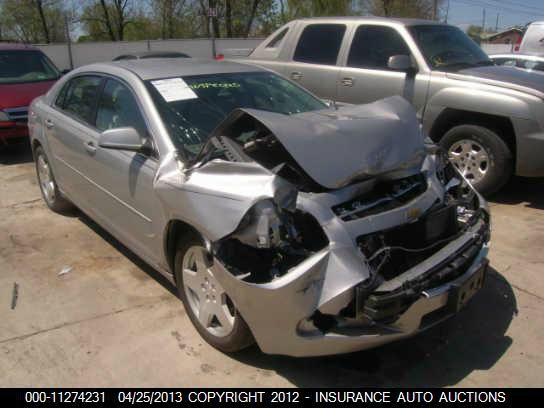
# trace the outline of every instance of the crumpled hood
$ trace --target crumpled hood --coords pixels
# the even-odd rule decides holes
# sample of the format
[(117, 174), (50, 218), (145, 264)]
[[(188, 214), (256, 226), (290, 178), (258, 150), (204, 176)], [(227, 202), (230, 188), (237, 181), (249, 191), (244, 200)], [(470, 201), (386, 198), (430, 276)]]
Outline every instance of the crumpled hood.
[(343, 187), (355, 179), (379, 175), (396, 171), (419, 168), (425, 156), (424, 138), (418, 123), (415, 110), (406, 100), (399, 96), (394, 96), (370, 104), (362, 105), (345, 106), (335, 110), (323, 110), (298, 114), (292, 116), (253, 109), (241, 109), (264, 124), (274, 135), (310, 177), (323, 187), (331, 189)]
[(456, 78), (460, 75), (463, 75), (466, 81), (466, 76), (472, 77), (469, 79), (481, 83), (487, 83), (495, 85), (492, 81), (500, 81), (506, 83), (500, 85), (508, 88), (520, 90), (520, 87), (529, 88), (524, 90), (533, 93), (535, 89), (540, 95), (544, 94), (544, 73), (532, 72), (514, 67), (504, 66), (495, 66), (491, 65), (460, 70), (455, 73), (448, 73), (447, 77)]

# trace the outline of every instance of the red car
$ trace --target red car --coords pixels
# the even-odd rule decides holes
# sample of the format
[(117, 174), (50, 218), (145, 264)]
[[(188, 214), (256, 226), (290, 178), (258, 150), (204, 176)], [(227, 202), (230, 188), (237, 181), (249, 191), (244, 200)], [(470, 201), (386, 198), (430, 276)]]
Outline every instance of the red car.
[(28, 137), (27, 120), (28, 107), (33, 99), (47, 92), (59, 77), (61, 73), (43, 52), (28, 45), (8, 43), (0, 43), (0, 146), (15, 140)]

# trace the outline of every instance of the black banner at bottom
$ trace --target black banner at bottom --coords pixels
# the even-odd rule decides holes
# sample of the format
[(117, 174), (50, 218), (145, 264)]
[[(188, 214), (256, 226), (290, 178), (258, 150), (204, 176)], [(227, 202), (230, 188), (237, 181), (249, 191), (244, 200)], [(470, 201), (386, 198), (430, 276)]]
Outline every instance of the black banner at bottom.
[(540, 402), (544, 394), (542, 389), (474, 389), (373, 389), (369, 388), (357, 389), (251, 389), (244, 388), (230, 389), (172, 388), (165, 389), (109, 388), (92, 389), (88, 388), (77, 389), (53, 388), (33, 389), (29, 388), (0, 388), (0, 402), (8, 405), (79, 404), (100, 405), (104, 404), (133, 405), (186, 404), (198, 404), (245, 403), (258, 404), (280, 403), (303, 404), (338, 404), (342, 403), (371, 404), (494, 404), (508, 405)]

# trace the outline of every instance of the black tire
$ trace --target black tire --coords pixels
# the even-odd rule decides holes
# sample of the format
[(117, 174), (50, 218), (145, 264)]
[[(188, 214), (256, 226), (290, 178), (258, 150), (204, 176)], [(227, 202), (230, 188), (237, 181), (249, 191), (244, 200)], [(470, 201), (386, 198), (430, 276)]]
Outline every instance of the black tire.
[[(74, 207), (72, 203), (62, 196), (59, 190), (47, 156), (41, 146), (37, 146), (34, 150), (34, 155), (35, 165), (40, 191), (43, 199), (47, 205), (52, 211), (63, 214), (73, 211)], [(43, 186), (39, 168), (40, 158), (43, 158), (48, 167), (52, 185), (53, 194), (49, 198), (46, 194)]]
[(476, 125), (460, 125), (449, 129), (439, 141), (439, 145), (449, 152), (450, 148), (457, 142), (464, 140), (469, 140), (475, 142), (484, 148), (489, 159), (486, 172), (482, 179), (476, 182), (472, 182), (474, 187), (484, 196), (488, 196), (497, 191), (507, 183), (513, 174), (513, 162), (512, 153), (507, 145), (495, 131), (485, 127)]
[(204, 340), (216, 349), (226, 353), (233, 353), (239, 351), (248, 347), (255, 342), (250, 330), (247, 324), (238, 311), (231, 302), (232, 309), (235, 317), (233, 327), (229, 334), (222, 336), (215, 335), (202, 325), (192, 308), (187, 297), (183, 281), (183, 275), (182, 271), (183, 259), (187, 252), (192, 247), (197, 246), (205, 248), (200, 238), (195, 235), (190, 235), (179, 241), (177, 246), (175, 258), (175, 276), (178, 295), (184, 305), (186, 312), (194, 326)]

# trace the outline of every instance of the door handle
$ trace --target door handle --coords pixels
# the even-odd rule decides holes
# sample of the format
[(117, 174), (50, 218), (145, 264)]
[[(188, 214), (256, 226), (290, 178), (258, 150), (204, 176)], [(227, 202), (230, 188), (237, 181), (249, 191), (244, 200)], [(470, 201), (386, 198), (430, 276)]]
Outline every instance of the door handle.
[(300, 80), (302, 77), (302, 73), (297, 71), (292, 71), (290, 75), (291, 79), (295, 80), (296, 81)]
[(88, 141), (90, 142), (85, 143), (85, 148), (89, 154), (93, 154), (96, 152), (97, 148), (94, 143), (93, 141)]
[(49, 119), (48, 118), (45, 122), (45, 126), (50, 129), (54, 127), (54, 123)]
[(341, 82), (343, 86), (353, 86), (354, 82), (354, 79), (351, 77), (346, 77), (342, 78)]

